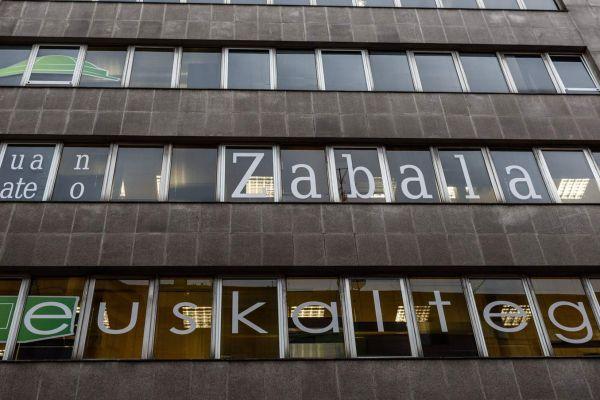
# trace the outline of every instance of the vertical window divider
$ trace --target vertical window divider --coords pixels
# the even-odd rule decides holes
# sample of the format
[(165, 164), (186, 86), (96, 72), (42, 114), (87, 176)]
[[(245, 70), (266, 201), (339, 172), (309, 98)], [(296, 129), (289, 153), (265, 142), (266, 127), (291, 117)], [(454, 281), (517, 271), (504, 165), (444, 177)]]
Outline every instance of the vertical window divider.
[(50, 166), (45, 188), (43, 194), (42, 201), (48, 201), (52, 194), (61, 156), (63, 145), (62, 143), (57, 143), (55, 146)]
[(543, 179), (549, 194), (553, 202), (558, 203), (563, 203), (558, 193), (547, 165), (544, 158), (542, 150), (539, 148), (534, 148), (532, 151), (537, 162)]
[(523, 277), (522, 280), (526, 296), (529, 302), (532, 315), (532, 318), (537, 329), (538, 335), (544, 356), (548, 357), (553, 355), (553, 351), (550, 338), (542, 319), (541, 315), (541, 311), (529, 277)]
[(10, 328), (2, 360), (10, 360), (14, 358), (14, 352), (16, 347), (18, 334), (24, 307), (29, 291), (31, 283), (31, 277), (24, 277), (21, 282), (13, 315), (10, 325)]
[(325, 86), (324, 73), (322, 58), (322, 53), (320, 49), (316, 49), (315, 52), (316, 61), (317, 73), (317, 77), (318, 89), (321, 90), (325, 90)]
[(590, 303), (597, 325), (600, 326), (600, 304), (595, 294), (594, 289), (590, 280), (589, 277), (582, 277), (581, 280), (586, 294)]
[(401, 290), (401, 294), (403, 301), (406, 321), (412, 357), (423, 357), (423, 353), (419, 333), (410, 290), (410, 286), (407, 278), (405, 277), (399, 278)]
[(173, 148), (172, 143), (164, 146), (163, 150), (163, 154), (160, 183), (158, 200), (163, 202), (168, 200), (168, 191), (170, 179), (171, 166), (172, 150)]
[(275, 144), (272, 148), (273, 162), (273, 169), (274, 191), (274, 202), (277, 203), (281, 201), (282, 193), (281, 169), (280, 152), (280, 146)]
[(224, 202), (225, 194), (225, 156), (226, 158), (225, 149), (225, 145), (219, 145), (217, 152), (217, 171), (216, 198), (217, 202)]
[(445, 8), (442, 2), (442, 0), (435, 0), (435, 1), (437, 8)]
[(135, 46), (128, 46), (128, 50), (127, 51), (125, 67), (123, 77), (122, 87), (129, 87), (130, 80), (132, 71), (133, 60), (135, 55)]
[(6, 152), (7, 148), (7, 144), (6, 142), (2, 142), (0, 145), (0, 167), (4, 161), (4, 159)]
[(85, 301), (80, 311), (81, 312), (80, 323), (80, 328), (78, 329), (80, 332), (79, 339), (76, 344), (76, 348), (74, 350), (74, 358), (79, 360), (83, 359), (89, 324), (91, 316), (92, 304), (95, 287), (96, 279), (92, 277), (88, 279), (87, 289)]
[(220, 348), (221, 326), (221, 314), (222, 292), (222, 278), (218, 277), (213, 280), (213, 298), (212, 309), (211, 344), (211, 358), (216, 359), (220, 359)]
[(500, 66), (503, 73), (506, 81), (509, 88), (510, 93), (518, 93), (518, 90), (516, 84), (508, 66), (505, 55), (503, 53), (497, 52), (496, 54), (499, 61)]
[(502, 203), (507, 203), (506, 198), (503, 192), (497, 172), (492, 159), (491, 153), (488, 147), (485, 147), (481, 149), (485, 165), (486, 165), (492, 186), (494, 190), (497, 200)]
[(593, 70), (586, 54), (580, 54), (579, 56), (581, 60), (583, 65), (593, 82), (596, 87), (596, 91), (600, 93), (600, 82), (599, 82), (597, 77)]
[(594, 160), (591, 152), (588, 148), (584, 148), (583, 151), (585, 157), (591, 170), (599, 189), (600, 189), (600, 175), (598, 171), (597, 166)]
[(479, 317), (472, 287), (468, 277), (463, 277), (461, 280), (469, 314), (475, 338), (476, 343), (480, 357), (489, 357), (484, 335)]
[(400, 8), (402, 7), (401, 0), (394, 0), (394, 7)]
[[(470, 92), (470, 88), (468, 82), (459, 54), (456, 50), (451, 52), (453, 60), (459, 79), (461, 86), (463, 92)], [(481, 0), (477, 0), (478, 4)], [(480, 8), (485, 8), (484, 6)]]
[(442, 202), (450, 202), (450, 197), (443, 169), (439, 155), (439, 150), (435, 147), (431, 147), (431, 152), (433, 161), (433, 165), (437, 180), (439, 182), (440, 196)]
[(483, 9), (487, 8), (486, 7), (486, 6), (483, 0), (476, 0), (476, 5), (477, 3), (478, 8)]
[(367, 91), (373, 91), (374, 89), (374, 83), (371, 70), (370, 63), (369, 54), (368, 50), (362, 50), (361, 52), (363, 64), (364, 71), (367, 87)]
[(110, 201), (114, 178), (114, 174), (118, 155), (119, 145), (114, 143), (111, 147), (111, 151), (110, 156), (108, 162), (109, 163), (107, 167), (108, 171), (103, 194), (102, 198), (106, 201)]
[(34, 66), (38, 51), (39, 51), (40, 45), (36, 44), (34, 45), (33, 45), (26, 65), (22, 78), (20, 86), (26, 86), (29, 82), (33, 67)]
[(171, 88), (178, 88), (179, 86), (179, 75), (181, 66), (182, 54), (183, 51), (182, 47), (176, 47), (174, 50), (174, 60), (173, 64), (171, 84)]
[(394, 202), (394, 194), (391, 186), (391, 175), (390, 173), (386, 155), (385, 147), (379, 145), (377, 148), (378, 157), (380, 168), (382, 175), (382, 184), (385, 196), (386, 202), (390, 203)]
[(72, 86), (78, 86), (83, 72), (83, 68), (84, 64), (85, 56), (87, 52), (87, 45), (81, 45), (79, 49), (77, 60), (75, 65), (71, 83)]
[(516, 0), (521, 10), (526, 10), (527, 8), (527, 7), (524, 1), (522, 0)]
[(338, 187), (338, 181), (336, 172), (335, 161), (334, 149), (331, 145), (326, 147), (327, 162), (327, 166), (329, 178), (329, 185), (331, 196), (330, 196), (332, 201), (338, 203), (340, 202), (340, 199)]
[(150, 280), (148, 291), (148, 299), (146, 308), (143, 341), (142, 354), (141, 359), (151, 359), (153, 356), (153, 349), (154, 341), (153, 341), (156, 325), (156, 317), (158, 297), (159, 281), (160, 281), (158, 277)]
[[(412, 78), (415, 91), (419, 92), (423, 92), (422, 86), (418, 69), (416, 62), (415, 55), (413, 51), (406, 51), (407, 58)], [(440, 0), (436, 0), (436, 2), (438, 1)]]
[[(225, 49), (222, 49), (221, 72), (221, 89), (227, 89), (228, 85), (228, 61), (229, 49), (227, 48), (223, 48)], [(229, 0), (225, 0), (226, 2)]]
[(541, 53), (541, 57), (544, 63), (548, 73), (555, 87), (555, 90), (559, 93), (564, 94), (565, 92), (564, 86), (555, 68), (551, 61), (548, 53)]
[(270, 48), (269, 51), (269, 57), (270, 61), (269, 65), (270, 67), (270, 89), (274, 91), (277, 87), (277, 80), (276, 59), (276, 51), (274, 48)]
[(77, 359), (78, 351), (82, 338), (85, 333), (83, 329), (83, 322), (86, 316), (86, 306), (88, 302), (88, 297), (92, 296), (93, 287), (90, 288), (92, 278), (87, 278), (85, 282), (79, 307), (79, 319), (74, 339), (72, 355), (71, 359)]
[(340, 290), (342, 298), (342, 304), (341, 304), (343, 315), (344, 329), (345, 345), (347, 357), (352, 358), (357, 358), (357, 352), (355, 340), (355, 336), (353, 322), (350, 288), (350, 278), (344, 277), (340, 279)]
[(108, 201), (109, 197), (108, 185), (111, 179), (110, 175), (112, 171), (111, 166), (113, 165), (112, 160), (116, 157), (116, 153), (114, 150), (115, 145), (110, 143), (104, 174), (101, 192), (100, 201)]
[(279, 358), (283, 359), (289, 357), (288, 329), (287, 322), (287, 312), (286, 289), (285, 277), (279, 277), (277, 280), (278, 306), (278, 314), (279, 344)]
[(433, 147), (428, 148), (430, 155), (433, 167), (435, 186), (440, 199), (439, 202), (444, 202), (444, 190), (438, 169), (438, 165), (436, 162), (437, 153)]

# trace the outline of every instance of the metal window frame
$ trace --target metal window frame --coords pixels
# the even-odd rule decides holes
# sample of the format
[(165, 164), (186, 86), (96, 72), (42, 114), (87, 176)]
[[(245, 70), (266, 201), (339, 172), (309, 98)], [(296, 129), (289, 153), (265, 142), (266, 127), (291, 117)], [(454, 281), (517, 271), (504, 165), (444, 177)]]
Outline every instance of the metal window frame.
[[(175, 53), (173, 67), (172, 71), (171, 88), (179, 88), (180, 74), (181, 65), (183, 49), (181, 46), (175, 48)], [(184, 1), (186, 0), (179, 0)]]
[(563, 93), (563, 89), (562, 84), (559, 77), (558, 78), (558, 73), (555, 69), (552, 63), (548, 53), (542, 53), (541, 56), (545, 66), (548, 74), (551, 80), (555, 87), (556, 92), (560, 94)]
[(88, 299), (93, 291), (93, 286), (90, 287), (90, 283), (91, 279), (86, 277), (85, 279), (83, 291), (82, 296), (79, 303), (79, 317), (74, 339), (72, 352), (71, 359), (78, 359), (78, 350), (80, 347), (80, 343), (82, 339), (82, 335), (84, 333), (82, 325), (88, 313), (86, 307), (88, 304)]
[(142, 352), (141, 359), (153, 359), (153, 352), (155, 333), (156, 329), (157, 311), (160, 278), (156, 277), (149, 280), (149, 287), (144, 324), (143, 339)]
[[(130, 80), (133, 67), (133, 61), (135, 54), (135, 50), (136, 46), (130, 44), (127, 48), (127, 52), (126, 57), (121, 85), (121, 87), (125, 88), (129, 87)], [(94, 1), (100, 1), (96, 0)]]
[[(317, 82), (318, 90), (322, 91), (326, 91), (325, 86), (324, 71), (323, 66), (322, 53), (320, 49), (315, 49), (315, 55), (317, 74)], [(317, 1), (315, 0), (311, 0), (311, 2), (313, 1)]]
[(368, 54), (367, 50), (361, 49), (335, 48), (323, 48), (317, 50), (319, 56), (320, 62), (320, 73), (322, 78), (323, 88), (322, 90), (328, 91), (325, 82), (324, 68), (323, 57), (323, 52), (328, 53), (344, 53), (351, 52), (360, 54), (363, 68), (363, 76), (366, 88), (363, 90), (353, 90), (349, 89), (339, 90), (330, 90), (336, 92), (340, 91), (343, 92), (359, 92), (372, 91), (373, 83), (372, 78), (370, 74), (370, 67), (368, 58)]
[(539, 169), (548, 192), (552, 202), (559, 204), (563, 202), (558, 193), (557, 187), (555, 186), (554, 181), (544, 157), (543, 152), (543, 148), (536, 147), (532, 149), (535, 158)]
[(509, 93), (519, 93), (518, 88), (515, 81), (509, 66), (506, 58), (506, 54), (501, 52), (495, 52), (498, 59), (501, 69), (503, 73), (508, 87)]
[(458, 62), (460, 66), (461, 73), (463, 77), (465, 84), (466, 89), (465, 92), (474, 93), (480, 93), (478, 92), (474, 92), (471, 90), (468, 78), (462, 62), (462, 55), (467, 54), (485, 54), (494, 55), (498, 64), (501, 73), (507, 88), (507, 92), (494, 92), (499, 94), (504, 93), (513, 93), (513, 87), (513, 85), (516, 93), (516, 87), (512, 81), (512, 75), (510, 78), (511, 82), (509, 82), (509, 72), (507, 64), (504, 61), (504, 65), (499, 52), (474, 52), (456, 51)]
[(460, 278), (467, 306), (468, 314), (469, 314), (472, 328), (479, 356), (485, 358), (489, 357), (489, 353), (487, 347), (476, 302), (475, 300), (470, 278), (467, 275)]
[(289, 358), (289, 350), (287, 316), (286, 286), (285, 277), (281, 276), (277, 278), (278, 313), (278, 321), (279, 343), (279, 359)]
[[(505, 66), (507, 71), (510, 76), (510, 80), (512, 87), (515, 91), (514, 93), (519, 93), (519, 92), (509, 67), (508, 64), (507, 57), (512, 56), (535, 56), (540, 57), (542, 61), (546, 71), (555, 89), (555, 93), (561, 94), (561, 91), (559, 85), (551, 69), (550, 60), (549, 62), (548, 53), (530, 52), (523, 52), (515, 51), (513, 52), (506, 52), (498, 53), (501, 57), (501, 59)], [(535, 91), (528, 91), (524, 93), (539, 94), (543, 94), (543, 92)]]
[(213, 359), (220, 359), (221, 349), (220, 345), (221, 343), (221, 324), (222, 296), (223, 280), (220, 276), (213, 279), (213, 295), (212, 312), (211, 335), (210, 357)]
[[(51, 43), (45, 44), (37, 44), (33, 45), (27, 64), (22, 77), (21, 86), (48, 86), (69, 87), (73, 87), (78, 84), (82, 70), (87, 45), (76, 45)], [(53, 48), (51, 47), (70, 48), (77, 49), (77, 58), (70, 81), (43, 81), (31, 80), (31, 77), (37, 56), (41, 48)]]
[[(463, 93), (467, 92), (471, 92), (467, 77), (460, 57), (458, 51), (452, 51), (452, 57), (461, 87)], [(476, 0), (478, 3), (482, 0)]]
[(532, 282), (530, 277), (524, 276), (522, 278), (522, 282), (529, 304), (536, 329), (542, 352), (544, 357), (549, 357), (554, 355), (550, 337), (542, 318), (541, 310), (534, 291)]
[(89, 322), (91, 317), (91, 313), (96, 280), (95, 276), (87, 279), (87, 289), (85, 302), (82, 302), (80, 323), (78, 327), (77, 341), (74, 346), (73, 359), (79, 360), (83, 359), (86, 341), (89, 328)]
[(282, 181), (281, 177), (282, 173), (282, 166), (280, 156), (280, 145), (273, 145), (273, 167), (274, 189), (274, 203), (279, 203), (282, 199)]
[(124, 77), (126, 74), (126, 79), (123, 80), (123, 87), (141, 89), (147, 88), (148, 89), (163, 89), (166, 87), (146, 86), (138, 86), (132, 87), (130, 84), (133, 71), (133, 64), (135, 60), (135, 54), (138, 49), (144, 49), (148, 50), (157, 49), (171, 49), (172, 59), (170, 84), (168, 88), (176, 88), (177, 86), (179, 75), (179, 66), (180, 56), (178, 59), (178, 54), (180, 54), (181, 47), (175, 46), (145, 45), (133, 45), (128, 47), (128, 53), (126, 58), (127, 74), (124, 73)]
[(172, 158), (173, 146), (172, 144), (164, 145), (163, 152), (163, 156), (161, 172), (161, 181), (159, 191), (159, 202), (164, 202), (168, 201), (168, 197), (170, 184), (170, 179)]
[(363, 67), (366, 81), (367, 85), (367, 91), (373, 91), (374, 89), (374, 81), (371, 68), (370, 61), (369, 51), (367, 50), (362, 50), (361, 53), (363, 61)]
[(412, 357), (424, 357), (423, 353), (422, 344), (420, 338), (420, 334), (416, 317), (415, 309), (412, 296), (412, 291), (410, 287), (410, 281), (408, 277), (399, 278), (402, 298), (405, 314), (406, 322)]
[(588, 299), (591, 308), (594, 315), (597, 327), (600, 327), (600, 302), (599, 302), (590, 277), (581, 277), (581, 282)]
[[(446, 93), (461, 93), (468, 92), (468, 84), (464, 78), (464, 72), (458, 56), (456, 51), (450, 50), (418, 50), (414, 51), (411, 51), (412, 62), (414, 62), (414, 70), (418, 76), (419, 86), (419, 92), (448, 94)], [(430, 92), (423, 89), (422, 81), (420, 75), (418, 71), (418, 65), (415, 57), (420, 54), (447, 54), (451, 56), (452, 63), (454, 66), (458, 82), (460, 87), (460, 91), (432, 91)]]
[[(13, 359), (17, 343), (17, 339), (26, 299), (27, 299), (29, 293), (31, 282), (31, 278), (28, 276), (24, 276), (20, 279), (21, 280), (14, 311), (10, 322), (8, 336), (5, 344), (4, 353), (1, 360), (9, 360)], [(20, 278), (15, 277), (16, 280)]]
[[(410, 72), (412, 77), (414, 90), (416, 92), (423, 92), (423, 89), (421, 80), (417, 65), (414, 51), (406, 51), (407, 58)], [(441, 0), (437, 0), (435, 2), (439, 1)]]
[[(559, 86), (561, 94), (568, 94), (570, 89), (577, 92), (586, 92), (595, 93), (600, 92), (600, 85), (587, 60), (584, 54), (570, 53), (547, 53), (548, 58), (549, 66)], [(594, 89), (584, 88), (567, 88), (554, 63), (553, 57), (559, 58), (564, 57), (578, 57), (591, 80), (595, 87)]]
[(276, 88), (277, 75), (276, 66), (276, 51), (274, 48), (266, 47), (226, 47), (222, 49), (221, 76), (221, 89), (240, 90), (262, 90), (260, 89), (230, 89), (228, 76), (229, 66), (229, 55), (230, 51), (263, 51), (267, 52), (269, 61), (269, 89), (266, 90), (275, 90)]
[(489, 147), (482, 147), (482, 153), (488, 174), (494, 190), (496, 197), (496, 202), (499, 203), (508, 203), (508, 202), (501, 186), (500, 179), (494, 164)]
[(330, 201), (336, 203), (341, 203), (340, 193), (338, 185), (337, 175), (335, 169), (335, 161), (334, 146), (328, 146), (325, 148), (326, 156), (327, 170), (328, 180), (330, 195)]
[(346, 324), (344, 328), (344, 333), (346, 346), (347, 357), (352, 358), (358, 358), (356, 344), (356, 340), (354, 328), (352, 300), (351, 299), (351, 282), (352, 278), (348, 277), (340, 278), (340, 288), (343, 288), (343, 302), (345, 305), (343, 308)]

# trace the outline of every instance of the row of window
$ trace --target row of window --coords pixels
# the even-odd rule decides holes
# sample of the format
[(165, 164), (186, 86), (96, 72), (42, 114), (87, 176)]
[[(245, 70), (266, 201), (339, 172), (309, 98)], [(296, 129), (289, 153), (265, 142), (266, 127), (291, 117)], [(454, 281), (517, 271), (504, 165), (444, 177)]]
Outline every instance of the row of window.
[(0, 279), (0, 336), (3, 359), (132, 359), (147, 358), (166, 359), (331, 358), (354, 357), (447, 357), (600, 356), (599, 303), (600, 279), (576, 278), (447, 277), (439, 278), (247, 278), (163, 277), (155, 279), (53, 278)]
[(597, 93), (599, 86), (584, 57), (578, 54), (565, 54), (471, 53), (451, 51), (429, 52), (420, 51), (312, 50), (238, 49), (190, 49), (186, 48), (57, 46), (36, 45), (32, 47), (22, 46), (0, 47), (0, 85), (56, 85), (90, 87), (116, 87), (287, 90), (461, 92), (490, 93)]
[(107, 146), (84, 146), (53, 144), (4, 144), (0, 150), (0, 201), (37, 201), (84, 202), (88, 201), (255, 202), (374, 202), (541, 203), (600, 203), (600, 152), (593, 152), (588, 149), (533, 149), (446, 148), (352, 147), (218, 146), (212, 147), (115, 145)]

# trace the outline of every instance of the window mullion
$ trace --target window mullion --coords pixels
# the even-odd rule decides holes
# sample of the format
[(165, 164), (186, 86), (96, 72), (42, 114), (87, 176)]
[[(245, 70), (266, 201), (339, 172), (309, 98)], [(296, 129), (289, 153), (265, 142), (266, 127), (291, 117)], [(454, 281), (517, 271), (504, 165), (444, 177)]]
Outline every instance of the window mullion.
[(548, 167), (545, 161), (542, 150), (538, 148), (535, 148), (532, 150), (540, 171), (549, 194), (552, 200), (556, 203), (561, 203), (562, 201), (554, 184), (553, 179), (551, 175)]
[(55, 147), (51, 164), (49, 170), (48, 176), (42, 199), (42, 201), (46, 201), (50, 200), (55, 182), (60, 160), (63, 147), (63, 143), (57, 143)]
[(504, 54), (499, 52), (496, 53), (496, 54), (500, 64), (501, 69), (503, 73), (508, 86), (511, 93), (518, 93), (518, 90), (516, 84), (512, 75)]
[(84, 62), (87, 51), (87, 45), (80, 46), (78, 55), (76, 63), (74, 69), (71, 84), (73, 86), (78, 86), (80, 81), (83, 70)]
[(401, 289), (401, 293), (404, 306), (404, 310), (412, 357), (423, 357), (422, 347), (415, 314), (408, 279), (403, 277), (404, 278), (399, 278)]
[(485, 147), (481, 149), (484, 161), (488, 170), (488, 174), (498, 202), (506, 203), (507, 201), (502, 189), (500, 182), (500, 180), (495, 167), (493, 161), (489, 148)]
[(317, 76), (318, 89), (321, 90), (326, 90), (325, 86), (324, 73), (322, 57), (322, 53), (320, 49), (317, 49), (315, 54), (316, 58)]
[(423, 91), (419, 73), (418, 70), (414, 53), (413, 51), (407, 51), (406, 53), (409, 65), (409, 70), (411, 71), (411, 75), (413, 80), (413, 84), (415, 89), (415, 91), (419, 92)]
[(142, 359), (151, 359), (153, 356), (154, 335), (156, 326), (156, 320), (158, 296), (160, 278), (156, 278), (151, 280), (150, 279), (148, 290), (148, 299), (146, 307), (144, 330), (143, 336)]
[(489, 357), (489, 355), (485, 341), (485, 339), (482, 328), (478, 313), (476, 304), (471, 284), (468, 278), (464, 276), (461, 280), (469, 314), (471, 321), (472, 328), (474, 333), (476, 343), (480, 357)]
[(537, 301), (530, 279), (526, 277), (522, 277), (522, 282), (530, 307), (531, 312), (534, 323), (537, 329), (538, 337), (542, 349), (543, 355), (547, 357), (554, 355), (550, 338), (542, 319), (541, 310)]
[(40, 46), (36, 44), (37, 45), (33, 45), (27, 63), (25, 70), (22, 77), (21, 86), (26, 86), (29, 82), (32, 71)]
[(112, 189), (114, 182), (114, 176), (119, 146), (118, 144), (112, 144), (107, 167), (107, 176), (105, 181), (105, 185), (103, 189), (102, 200), (107, 201), (111, 200), (111, 195)]
[(171, 88), (178, 88), (179, 86), (179, 79), (181, 64), (182, 54), (183, 50), (182, 47), (176, 47), (174, 50), (174, 60), (173, 64), (171, 84)]
[(439, 186), (441, 195), (442, 202), (450, 202), (450, 196), (442, 165), (440, 160), (439, 153), (437, 148), (431, 147), (431, 153), (433, 158), (433, 162), (434, 170), (436, 173), (437, 181), (439, 182)]
[(566, 93), (565, 87), (554, 66), (552, 62), (548, 53), (541, 53), (541, 57), (548, 73), (554, 86), (557, 92), (562, 94)]
[(227, 89), (228, 85), (228, 61), (229, 49), (225, 47), (222, 51), (221, 70), (221, 88), (223, 89)]
[(218, 149), (217, 164), (217, 194), (216, 192), (218, 202), (224, 202), (225, 196), (225, 175), (226, 153), (226, 147), (223, 145), (219, 145)]
[(599, 327), (600, 325), (600, 304), (597, 297), (596, 297), (594, 289), (590, 279), (586, 277), (581, 278), (584, 289), (589, 301), (595, 318)]
[(170, 178), (171, 168), (171, 163), (173, 146), (170, 144), (164, 146), (163, 151), (163, 156), (161, 172), (161, 181), (160, 183), (158, 200), (163, 202), (168, 200), (168, 194)]
[(280, 155), (280, 149), (279, 145), (275, 145), (272, 147), (273, 169), (274, 191), (274, 203), (281, 202), (282, 194), (281, 166)]
[(276, 58), (276, 50), (272, 48), (270, 49), (269, 50), (269, 56), (270, 64), (269, 62), (270, 72), (270, 89), (274, 91), (277, 87), (277, 79)]
[(288, 333), (287, 318), (286, 285), (284, 276), (277, 279), (278, 305), (278, 316), (279, 324), (278, 322), (279, 336), (279, 358), (287, 358), (289, 355), (289, 346)]
[(221, 317), (222, 289), (222, 278), (215, 278), (213, 282), (213, 296), (212, 313), (211, 336), (211, 358), (220, 359), (220, 349), (221, 327)]
[(84, 355), (85, 346), (87, 338), (87, 334), (90, 321), (92, 317), (91, 313), (92, 311), (92, 303), (94, 294), (96, 279), (94, 278), (90, 278), (88, 283), (87, 292), (87, 296), (83, 305), (82, 311), (82, 317), (80, 323), (81, 327), (80, 329), (81, 333), (77, 344), (77, 348), (74, 352), (74, 359), (82, 359)]
[(458, 52), (454, 51), (450, 54), (452, 54), (453, 61), (458, 75), (460, 84), (461, 84), (461, 88), (463, 92), (470, 92), (470, 89), (466, 75)]
[(361, 52), (363, 64), (364, 73), (366, 81), (367, 87), (367, 91), (373, 91), (374, 89), (374, 83), (371, 69), (370, 64), (369, 54), (367, 50), (362, 50)]
[(343, 315), (345, 347), (347, 356), (351, 358), (356, 358), (357, 354), (352, 314), (351, 296), (350, 289), (350, 280), (345, 277), (340, 279), (341, 310)]
[(334, 150), (332, 146), (326, 147), (327, 161), (327, 166), (329, 178), (329, 184), (331, 196), (331, 201), (340, 203), (340, 198), (339, 193), (338, 186), (342, 182), (338, 183), (335, 163), (335, 159)]
[(391, 176), (385, 150), (385, 147), (380, 146), (377, 149), (379, 164), (382, 176), (382, 184), (385, 196), (386, 202), (390, 203), (394, 202), (394, 196), (393, 189), (391, 183)]
[(591, 152), (588, 148), (586, 148), (582, 150), (587, 161), (589, 167), (594, 177), (599, 189), (600, 189), (600, 175), (598, 171), (597, 166), (594, 160), (593, 156)]
[(131, 76), (132, 71), (133, 61), (135, 54), (135, 46), (129, 46), (127, 52), (123, 81), (122, 83), (122, 87), (129, 87)]
[(31, 278), (27, 277), (21, 280), (21, 284), (17, 298), (8, 336), (5, 347), (5, 350), (2, 359), (5, 360), (10, 360), (14, 358), (14, 352), (16, 347), (18, 334), (24, 307), (29, 291), (31, 283)]
[(79, 306), (79, 314), (78, 323), (73, 344), (72, 359), (79, 359), (78, 355), (80, 354), (80, 349), (82, 346), (83, 339), (86, 333), (87, 329), (87, 324), (83, 321), (89, 319), (89, 312), (87, 309), (88, 301), (92, 298), (93, 294), (93, 289), (92, 278), (88, 278), (85, 282), (81, 299)]

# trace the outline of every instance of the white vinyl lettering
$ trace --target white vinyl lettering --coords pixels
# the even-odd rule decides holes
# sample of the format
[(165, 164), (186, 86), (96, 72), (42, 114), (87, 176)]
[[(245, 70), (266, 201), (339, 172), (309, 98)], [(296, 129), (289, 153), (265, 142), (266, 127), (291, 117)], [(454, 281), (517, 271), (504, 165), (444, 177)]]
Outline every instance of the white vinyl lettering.
[(189, 302), (180, 302), (174, 306), (172, 310), (174, 315), (179, 318), (183, 320), (189, 324), (189, 327), (185, 329), (180, 329), (173, 327), (170, 328), (170, 332), (174, 334), (181, 335), (186, 335), (193, 332), (197, 328), (197, 324), (195, 319), (190, 315), (186, 315), (181, 312), (181, 308), (186, 307), (193, 309), (197, 308), (196, 304)]
[[(512, 171), (517, 171), (521, 173), (523, 177), (512, 178), (509, 182), (509, 187), (511, 194), (519, 200), (540, 199), (543, 197), (536, 193), (534, 188), (533, 183), (529, 174), (523, 167), (516, 165), (510, 165), (505, 168), (507, 175), (510, 175)], [(517, 183), (524, 183), (527, 188), (527, 193), (521, 194), (517, 189)]]
[[(581, 302), (574, 303), (566, 301), (560, 301), (552, 304), (548, 310), (548, 316), (552, 323), (558, 328), (568, 332), (578, 332), (585, 328), (586, 332), (586, 337), (579, 339), (574, 339), (568, 338), (559, 333), (555, 334), (562, 341), (573, 344), (582, 344), (587, 342), (592, 338), (593, 334), (592, 327), (589, 320), (584, 304)], [(566, 326), (557, 321), (555, 314), (556, 309), (560, 307), (570, 307), (576, 309), (582, 315), (582, 322), (579, 326), (571, 327)]]
[(373, 290), (372, 292), (376, 319), (378, 332), (384, 332), (384, 327), (381, 308), (379, 292), (378, 290)]
[(33, 170), (42, 170), (43, 157), (44, 156), (40, 154), (36, 154), (33, 156), (33, 160), (30, 165), (30, 169)]
[[(76, 155), (77, 159), (76, 165), (74, 169), (75, 170), (89, 170), (89, 155), (87, 154), (78, 154)], [(84, 163), (83, 167), (81, 167), (81, 165), (82, 159)]]
[(467, 168), (466, 162), (463, 154), (455, 154), (454, 157), (459, 160), (465, 181), (467, 194), (465, 197), (468, 199), (480, 199), (479, 195), (475, 194), (468, 169)]
[(266, 334), (268, 332), (263, 329), (247, 319), (245, 317), (249, 314), (262, 306), (267, 303), (261, 302), (256, 303), (240, 313), (239, 310), (239, 291), (232, 291), (232, 334), (239, 334), (239, 321), (257, 332), (262, 334)]
[[(325, 333), (331, 330), (335, 333), (339, 332), (337, 308), (337, 302), (332, 302), (329, 304), (317, 301), (310, 301), (301, 304), (296, 307), (291, 316), (294, 323), (297, 328), (304, 332), (314, 334), (320, 334)], [(329, 311), (331, 315), (331, 322), (327, 326), (320, 328), (311, 328), (307, 327), (300, 321), (299, 317), (302, 310), (307, 307), (322, 307)]]
[(451, 305), (451, 301), (442, 301), (440, 292), (438, 290), (434, 290), (434, 295), (435, 301), (430, 301), (428, 305), (432, 305), (436, 306), (440, 322), (441, 332), (448, 332), (447, 324), (445, 316), (444, 307), (446, 305)]
[[(303, 177), (295, 177), (291, 183), (291, 189), (292, 193), (296, 198), (304, 200), (310, 198), (319, 199), (323, 196), (317, 193), (316, 182), (315, 174), (313, 168), (306, 164), (297, 164), (292, 166), (292, 173), (296, 173), (299, 168), (304, 168), (309, 176)], [(310, 189), (308, 193), (304, 194), (300, 193), (298, 186), (301, 182), (305, 182), (305, 181), (309, 183)]]
[[(24, 154), (14, 154), (12, 155), (11, 168), (13, 170), (22, 170), (23, 168)], [(18, 156), (19, 160), (18, 163), (16, 163), (17, 158)]]
[[(527, 315), (524, 309), (519, 305), (513, 302), (507, 301), (493, 301), (486, 306), (483, 311), (483, 315), (486, 322), (493, 328), (502, 332), (511, 333), (518, 332), (524, 329), (527, 325)], [(498, 317), (502, 318), (509, 317), (514, 318), (515, 321), (520, 319), (519, 325), (511, 327), (500, 326), (492, 321), (491, 317)], [(497, 306), (502, 306), (503, 310), (499, 312), (491, 312), (491, 309)], [(509, 306), (515, 310), (514, 312), (504, 311), (504, 307)]]
[[(427, 190), (423, 173), (422, 173), (421, 169), (414, 165), (408, 164), (400, 166), (400, 174), (404, 174), (407, 169), (411, 170), (415, 172), (417, 176), (415, 177), (410, 177), (402, 179), (401, 186), (401, 190), (405, 197), (412, 200), (423, 199), (431, 199), (434, 197), (432, 195), (427, 193)], [(417, 183), (419, 186), (419, 192), (414, 194), (409, 191), (408, 185), (413, 182)]]
[(132, 306), (130, 320), (128, 324), (125, 328), (119, 329), (113, 329), (109, 327), (104, 324), (104, 319), (106, 311), (106, 302), (100, 302), (98, 309), (97, 324), (98, 328), (103, 332), (107, 334), (115, 335), (122, 334), (126, 333), (132, 330), (135, 326), (137, 322), (139, 306), (139, 302), (132, 302)]
[(19, 178), (16, 185), (12, 182), (5, 182), (1, 191), (0, 189), (0, 199), (32, 199), (35, 195), (37, 191), (37, 183), (33, 182), (24, 183), (23, 178)]
[[(48, 302), (43, 302), (33, 306), (23, 317), (23, 323), (28, 330), (30, 332), (37, 335), (52, 335), (61, 332), (69, 326), (68, 324), (64, 323), (53, 329), (47, 330), (42, 330), (34, 327), (32, 324), (32, 319), (66, 319), (71, 320), (73, 316), (72, 310), (67, 305), (57, 302), (50, 301)], [(61, 310), (64, 314), (36, 314), (37, 311), (44, 307), (55, 307)]]
[[(346, 196), (349, 198), (355, 198), (368, 199), (373, 197), (375, 190), (375, 184), (374, 177), (370, 170), (363, 166), (359, 166), (354, 169), (351, 154), (342, 154), (341, 156), (346, 159), (347, 166), (348, 172), (348, 177), (350, 185), (350, 193)], [(356, 174), (361, 171), (366, 176), (368, 183), (368, 188), (367, 193), (364, 194), (359, 192), (356, 185)]]
[(75, 200), (76, 200), (82, 197), (84, 193), (85, 189), (84, 185), (80, 182), (76, 182), (71, 186), (70, 191), (70, 197)]
[(257, 194), (259, 193), (242, 193), (242, 192), (255, 171), (264, 157), (264, 153), (260, 153), (233, 153), (233, 164), (236, 164), (238, 162), (238, 158), (254, 158), (254, 159), (246, 172), (233, 192), (231, 196), (233, 198), (264, 198), (268, 197), (268, 193)]

